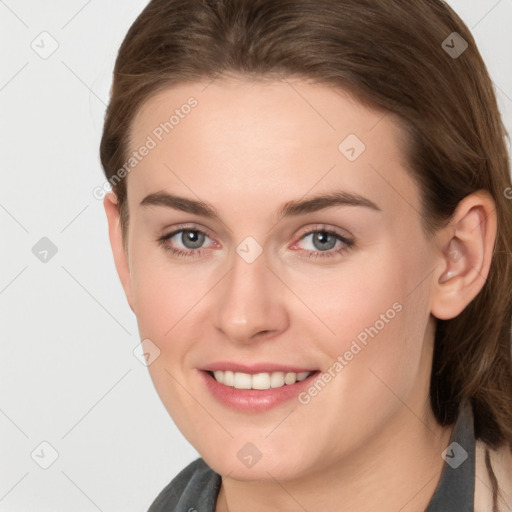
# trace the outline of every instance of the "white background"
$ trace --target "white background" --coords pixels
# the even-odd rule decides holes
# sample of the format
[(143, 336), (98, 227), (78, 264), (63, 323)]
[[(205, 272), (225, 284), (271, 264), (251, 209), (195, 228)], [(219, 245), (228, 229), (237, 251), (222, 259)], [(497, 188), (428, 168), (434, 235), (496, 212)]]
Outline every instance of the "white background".
[[(183, 468), (198, 455), (179, 432), (159, 400), (148, 373), (132, 352), (139, 342), (136, 320), (129, 307), (115, 271), (102, 202), (94, 198), (91, 191), (105, 182), (99, 162), (98, 150), (116, 52), (128, 29), (147, 2), (142, 0), (56, 0), (52, 1), (0, 0), (0, 227), (0, 346), (0, 511), (145, 512), (160, 490)], [(472, 30), (497, 88), (500, 106), (508, 129), (512, 134), (512, 0), (451, 0), (451, 4)], [(43, 30), (49, 32), (60, 45), (54, 54), (43, 60), (30, 46)], [(32, 253), (32, 248), (42, 237), (49, 237), (59, 251), (45, 264)], [(30, 456), (44, 462), (52, 450), (38, 445), (45, 440), (58, 452), (58, 459), (47, 469), (42, 469)]]

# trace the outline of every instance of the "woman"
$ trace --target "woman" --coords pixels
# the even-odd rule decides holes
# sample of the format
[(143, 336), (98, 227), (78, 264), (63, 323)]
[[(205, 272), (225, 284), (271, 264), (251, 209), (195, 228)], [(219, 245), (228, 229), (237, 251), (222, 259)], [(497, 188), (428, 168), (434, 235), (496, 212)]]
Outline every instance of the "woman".
[(152, 504), (149, 512), (178, 511), (248, 512), (269, 510), (500, 511), (512, 509), (512, 426), (511, 297), (512, 193), (503, 128), (491, 81), (468, 28), (441, 0), (152, 0), (133, 24), (119, 50), (101, 144), (101, 162), (113, 190), (104, 200), (116, 269), (137, 321), (152, 380), (172, 419), (201, 456), (173, 479)]

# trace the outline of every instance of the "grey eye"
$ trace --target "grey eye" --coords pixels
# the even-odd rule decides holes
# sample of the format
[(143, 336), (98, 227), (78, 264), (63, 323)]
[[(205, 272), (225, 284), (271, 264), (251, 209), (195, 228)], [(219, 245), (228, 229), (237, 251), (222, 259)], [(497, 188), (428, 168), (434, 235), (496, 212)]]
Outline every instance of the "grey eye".
[(206, 235), (196, 230), (181, 230), (181, 243), (188, 249), (199, 249), (203, 244)]
[[(337, 238), (331, 234), (323, 232), (318, 232), (313, 234), (313, 244), (320, 250), (329, 250), (335, 247)], [(318, 246), (317, 244), (318, 241)]]

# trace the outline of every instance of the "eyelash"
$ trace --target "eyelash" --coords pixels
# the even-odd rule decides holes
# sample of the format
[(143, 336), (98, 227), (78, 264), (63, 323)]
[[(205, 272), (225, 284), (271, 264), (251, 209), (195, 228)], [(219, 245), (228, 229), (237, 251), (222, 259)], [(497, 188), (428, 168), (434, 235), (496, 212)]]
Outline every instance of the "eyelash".
[[(303, 239), (307, 236), (317, 233), (322, 233), (334, 236), (344, 244), (338, 249), (332, 249), (328, 251), (311, 251), (305, 250), (308, 258), (321, 259), (327, 259), (332, 258), (347, 252), (355, 246), (355, 242), (347, 238), (334, 230), (328, 229), (322, 227), (304, 233), (299, 240)], [(189, 227), (184, 227), (157, 238), (157, 243), (167, 251), (178, 257), (189, 257), (196, 258), (202, 256), (203, 250), (201, 249), (191, 249), (187, 250), (177, 249), (166, 244), (166, 242), (177, 234), (186, 231), (198, 233), (210, 238), (205, 232), (200, 230)]]

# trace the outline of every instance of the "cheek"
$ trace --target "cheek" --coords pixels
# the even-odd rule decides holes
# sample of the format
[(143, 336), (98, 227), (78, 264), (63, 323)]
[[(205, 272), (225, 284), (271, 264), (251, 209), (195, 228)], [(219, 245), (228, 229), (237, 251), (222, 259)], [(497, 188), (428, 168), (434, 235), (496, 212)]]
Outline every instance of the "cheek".
[(378, 323), (378, 327), (382, 329), (380, 317), (387, 312), (390, 318), (394, 318), (397, 307), (393, 308), (394, 304), (402, 301), (405, 285), (403, 271), (392, 258), (386, 259), (384, 255), (362, 263), (355, 258), (346, 265), (341, 264), (339, 269), (333, 269), (311, 278), (296, 274), (292, 279), (295, 284), (294, 289), (324, 326), (325, 341), (332, 340), (331, 345), (337, 348), (343, 348), (345, 342), (364, 332), (366, 328)]
[(133, 247), (130, 257), (131, 279), (131, 292), (141, 336), (160, 339), (165, 345), (167, 339), (171, 339), (176, 329), (181, 326), (182, 319), (194, 314), (193, 308), (205, 295), (210, 287), (208, 284), (210, 280), (204, 270), (198, 273), (198, 265), (183, 263), (171, 258), (163, 248), (159, 247), (153, 242), (148, 241)]
[(199, 278), (197, 274), (188, 274), (182, 271), (178, 272), (177, 267), (164, 269), (159, 269), (155, 267), (149, 267), (144, 271), (139, 268), (136, 279), (133, 280), (133, 298), (137, 314), (137, 319), (141, 336), (153, 337), (161, 341), (161, 349), (166, 349), (170, 344), (171, 339), (189, 323), (189, 319), (194, 317), (194, 309), (204, 298), (209, 288), (207, 280)]

